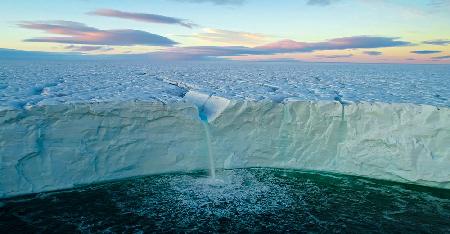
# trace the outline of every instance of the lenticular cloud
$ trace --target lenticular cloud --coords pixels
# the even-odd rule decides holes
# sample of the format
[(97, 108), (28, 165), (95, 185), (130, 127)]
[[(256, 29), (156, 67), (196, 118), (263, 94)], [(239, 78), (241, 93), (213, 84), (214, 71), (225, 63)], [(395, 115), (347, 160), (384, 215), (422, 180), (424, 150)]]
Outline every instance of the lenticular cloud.
[(177, 43), (168, 38), (158, 35), (139, 30), (124, 29), (116, 30), (103, 30), (87, 26), (81, 23), (69, 21), (61, 21), (39, 22), (26, 21), (19, 24), (20, 27), (31, 29), (40, 30), (51, 34), (62, 35), (64, 36), (50, 37), (41, 37), (26, 39), (27, 42), (49, 42), (69, 44), (109, 45), (129, 46), (134, 45), (163, 46), (171, 46), (177, 44)]

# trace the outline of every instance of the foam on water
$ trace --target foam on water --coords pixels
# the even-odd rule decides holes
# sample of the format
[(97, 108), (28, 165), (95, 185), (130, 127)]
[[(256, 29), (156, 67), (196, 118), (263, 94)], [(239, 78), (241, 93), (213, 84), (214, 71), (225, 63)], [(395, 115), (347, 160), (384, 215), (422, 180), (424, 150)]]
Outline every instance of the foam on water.
[[(176, 211), (178, 216), (186, 218), (186, 221), (181, 221), (181, 225), (186, 225), (194, 219), (202, 220), (202, 217), (213, 216), (217, 218), (225, 218), (232, 219), (237, 213), (244, 214), (259, 214), (283, 208), (289, 207), (293, 201), (290, 199), (286, 189), (276, 184), (276, 178), (271, 178), (262, 182), (250, 172), (242, 170), (232, 171), (226, 171), (220, 170), (216, 178), (202, 177), (197, 177), (198, 175), (183, 174), (172, 176), (165, 176), (161, 177), (161, 181), (168, 181), (168, 188), (171, 194), (173, 204), (177, 204), (167, 213)], [(153, 209), (159, 197), (151, 197), (145, 196), (145, 193), (152, 193), (149, 187), (142, 184), (137, 190), (130, 190), (131, 196), (137, 199), (138, 206), (129, 206), (128, 201), (124, 201), (119, 197), (112, 196), (114, 200), (123, 212), (131, 212), (150, 217), (155, 215)]]
[(0, 208), (0, 229), (13, 231), (34, 232), (49, 230), (56, 232), (174, 232), (236, 232), (240, 231), (259, 232), (361, 232), (425, 232), (444, 233), (450, 231), (450, 226), (447, 221), (450, 217), (450, 195), (448, 191), (333, 174), (320, 174), (302, 171), (263, 169), (250, 169), (218, 170), (216, 181), (209, 178), (205, 172), (167, 174), (135, 178), (96, 185), (70, 190), (3, 200), (4, 206)]

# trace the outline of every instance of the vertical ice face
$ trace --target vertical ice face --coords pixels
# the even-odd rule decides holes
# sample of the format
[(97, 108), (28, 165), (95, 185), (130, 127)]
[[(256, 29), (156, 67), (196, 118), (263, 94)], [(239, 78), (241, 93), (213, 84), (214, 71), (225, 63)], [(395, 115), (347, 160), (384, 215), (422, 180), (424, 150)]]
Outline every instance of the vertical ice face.
[(280, 103), (265, 101), (233, 101), (196, 92), (187, 92), (185, 102), (166, 104), (154, 102), (88, 103), (33, 107), (29, 110), (0, 110), (0, 197), (72, 187), (76, 185), (140, 175), (177, 171), (213, 168), (271, 167), (328, 171), (446, 188), (450, 188), (450, 109), (423, 105), (374, 103), (351, 103), (346, 106), (343, 114), (341, 103), (333, 101), (296, 101)]
[(204, 133), (195, 107), (183, 103), (168, 105), (160, 103), (125, 102), (119, 103), (76, 104), (34, 107), (27, 111), (11, 110), (0, 110), (0, 197), (26, 193), (45, 191), (73, 187), (74, 185), (147, 174), (175, 171), (203, 169), (209, 167), (204, 152)]

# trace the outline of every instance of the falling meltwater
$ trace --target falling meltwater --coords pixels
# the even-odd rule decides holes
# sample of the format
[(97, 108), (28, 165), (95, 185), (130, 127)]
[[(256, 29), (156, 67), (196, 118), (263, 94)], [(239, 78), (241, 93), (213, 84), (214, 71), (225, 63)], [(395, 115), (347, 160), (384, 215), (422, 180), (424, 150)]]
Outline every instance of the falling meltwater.
[(215, 161), (213, 153), (212, 155), (211, 144), (211, 139), (210, 134), (209, 123), (206, 121), (202, 121), (202, 123), (204, 130), (205, 134), (207, 151), (209, 163), (209, 168), (210, 176), (214, 179), (216, 178), (215, 171)]
[(202, 125), (204, 129), (206, 144), (207, 151), (209, 163), (209, 172), (212, 179), (215, 180), (216, 178), (215, 159), (211, 149), (211, 143), (210, 128), (208, 120), (206, 115), (203, 109), (200, 109), (199, 111), (199, 115)]

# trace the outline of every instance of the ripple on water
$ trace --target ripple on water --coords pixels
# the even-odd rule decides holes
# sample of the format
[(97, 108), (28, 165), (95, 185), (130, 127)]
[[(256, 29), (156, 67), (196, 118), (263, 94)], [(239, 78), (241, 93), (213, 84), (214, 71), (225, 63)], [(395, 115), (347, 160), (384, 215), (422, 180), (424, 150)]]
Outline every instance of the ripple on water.
[(39, 194), (5, 200), (0, 208), (0, 230), (33, 231), (132, 232), (155, 231), (231, 232), (246, 231), (274, 232), (297, 231), (330, 232), (436, 232), (441, 233), (450, 231), (450, 191), (374, 180), (364, 178), (286, 170), (264, 169), (238, 169), (234, 170), (218, 170), (216, 179), (211, 181), (206, 172), (182, 173), (157, 175), (93, 185), (73, 190)]

